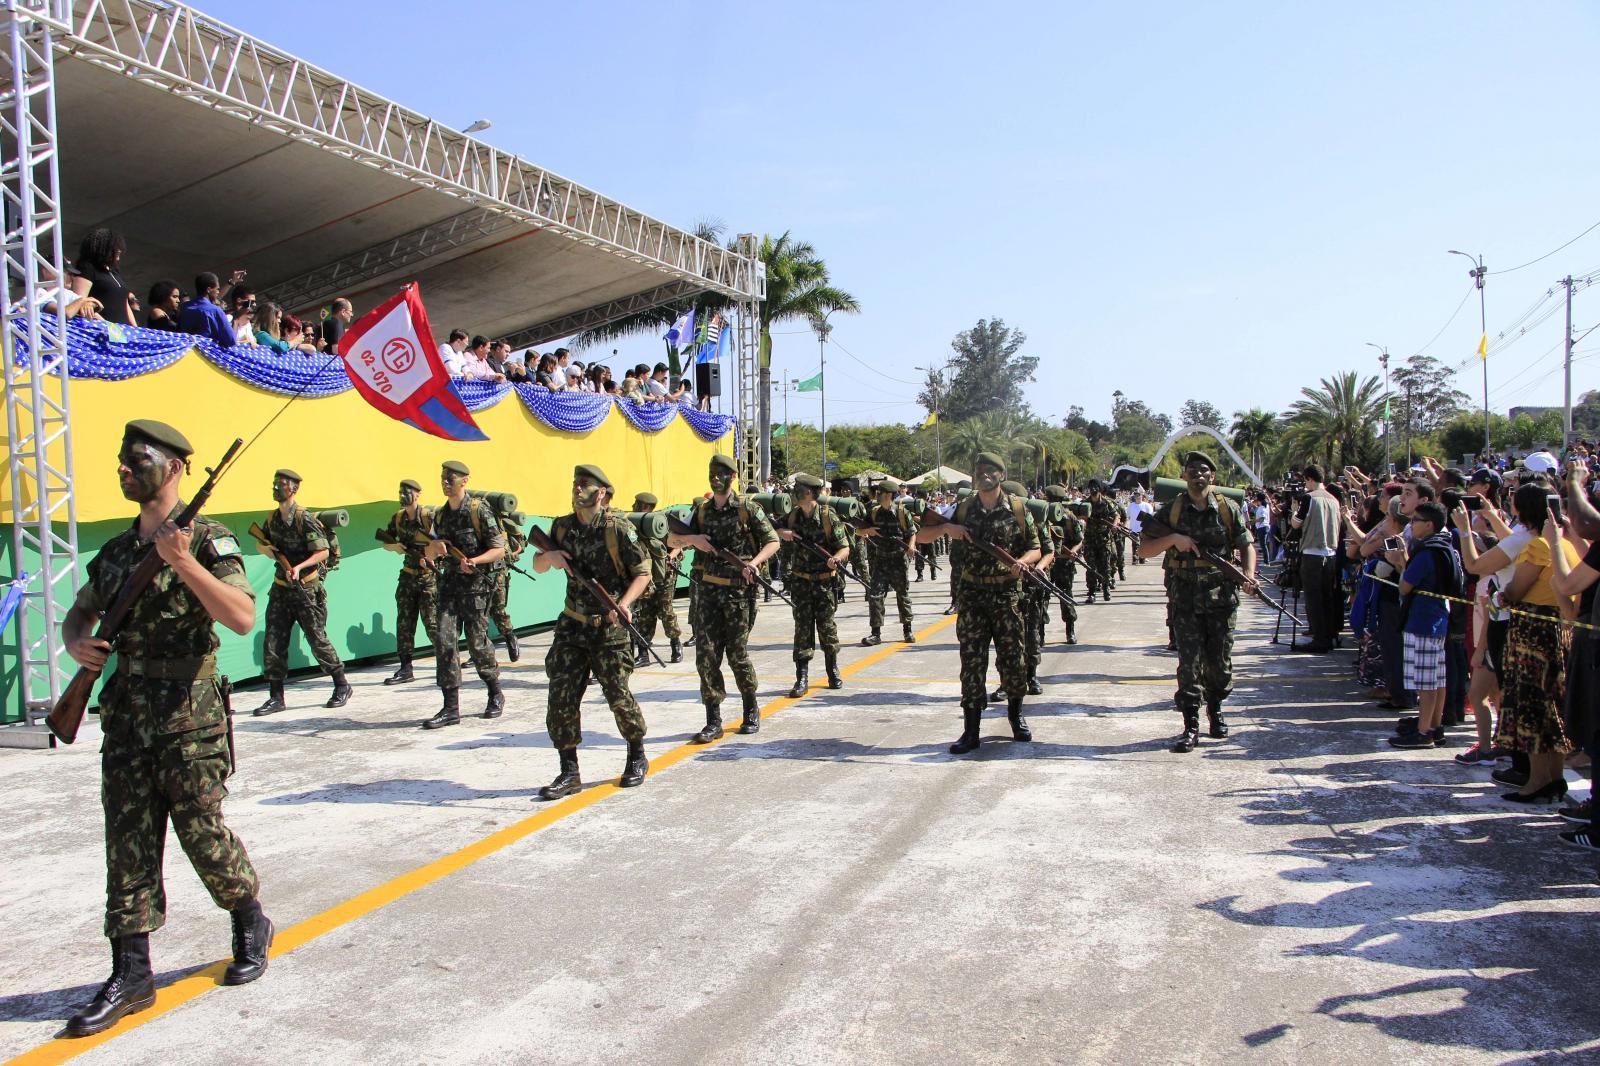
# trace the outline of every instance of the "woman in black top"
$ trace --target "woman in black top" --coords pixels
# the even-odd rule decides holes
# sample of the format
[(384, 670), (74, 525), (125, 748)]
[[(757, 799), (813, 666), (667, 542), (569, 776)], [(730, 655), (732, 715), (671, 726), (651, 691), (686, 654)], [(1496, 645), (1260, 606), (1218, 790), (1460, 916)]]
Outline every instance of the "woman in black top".
[(180, 288), (175, 281), (162, 280), (155, 283), (150, 290), (146, 324), (147, 328), (178, 332), (177, 315), (183, 301)]
[(127, 286), (119, 272), (120, 259), (125, 249), (124, 238), (107, 228), (97, 228), (86, 234), (81, 243), (77, 259), (73, 263), (69, 285), (74, 293), (80, 296), (91, 296), (102, 304), (101, 317), (107, 321), (130, 326), (134, 325), (133, 314), (135, 303)]

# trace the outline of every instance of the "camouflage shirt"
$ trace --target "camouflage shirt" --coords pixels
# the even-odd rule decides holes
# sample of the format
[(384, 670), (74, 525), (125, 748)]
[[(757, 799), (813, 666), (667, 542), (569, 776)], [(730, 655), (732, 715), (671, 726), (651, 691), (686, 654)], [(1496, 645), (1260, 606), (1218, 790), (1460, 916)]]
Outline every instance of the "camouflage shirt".
[[(1181, 504), (1174, 530), (1192, 538), (1198, 548), (1231, 558), (1235, 549), (1243, 549), (1252, 545), (1253, 540), (1235, 504), (1218, 493), (1208, 492), (1205, 507), (1197, 506), (1185, 491), (1178, 498)], [(1220, 570), (1202, 558), (1170, 549), (1165, 554), (1163, 565), (1174, 579), (1198, 583), (1231, 584), (1231, 580)], [(1165, 524), (1172, 519), (1172, 506), (1168, 505), (1154, 517)], [(1224, 519), (1223, 508), (1231, 513)]]
[[(459, 508), (452, 508), (448, 502), (434, 511), (434, 531), (437, 536), (453, 545), (469, 558), (475, 557), (492, 548), (507, 548), (506, 537), (490, 505), (481, 498), (467, 495)], [(456, 576), (459, 572), (457, 560), (448, 553), (441, 557), (443, 573)], [(481, 578), (487, 576), (490, 567), (480, 567), (474, 577)]]
[(418, 534), (432, 530), (434, 521), (434, 509), (419, 505), (417, 517), (412, 519), (403, 508), (396, 512), (387, 526), (387, 532), (397, 544), (404, 548), (404, 566), (431, 574), (432, 566), (424, 562), (423, 555), (427, 542), (425, 537), (418, 538)]
[(1118, 521), (1119, 513), (1114, 504), (1103, 496), (1090, 503), (1090, 514), (1087, 524), (1087, 535), (1098, 540), (1108, 540), (1115, 536), (1111, 529)]
[[(309, 511), (294, 503), (290, 518), (286, 521), (276, 507), (262, 524), (270, 546), (291, 564), (298, 564), (316, 552), (328, 549), (329, 543), (325, 530)], [(319, 564), (316, 577), (321, 578), (325, 568)]]
[[(1042, 548), (1037, 526), (1025, 506), (1014, 508), (1013, 504), (1022, 502), (1003, 492), (996, 507), (985, 509), (976, 493), (969, 497), (957, 508), (955, 521), (965, 527), (972, 541), (998, 546), (1018, 558), (1030, 551)], [(964, 577), (986, 578), (1007, 575), (1009, 571), (1005, 564), (982, 550), (968, 546), (961, 553), (961, 572)], [(1019, 527), (1016, 510), (1021, 510), (1022, 523)]]
[[(607, 509), (586, 526), (572, 513), (556, 518), (551, 524), (550, 535), (557, 547), (568, 555), (576, 572), (595, 581), (617, 600), (638, 576), (649, 576), (651, 571), (649, 555), (641, 543), (633, 526), (620, 512)], [(565, 604), (567, 610), (586, 616), (598, 614), (607, 609), (579, 581), (568, 579)]]
[[(714, 497), (703, 499), (693, 510), (688, 523), (692, 532), (707, 536), (714, 546), (730, 551), (742, 559), (749, 560), (764, 546), (778, 539), (767, 513), (752, 501), (743, 501), (738, 494), (730, 494), (727, 505), (718, 507)], [(695, 569), (716, 577), (733, 579), (741, 572), (713, 555), (696, 553)]]
[[(846, 545), (844, 522), (826, 505), (818, 504), (809, 518), (798, 505), (790, 512), (785, 521), (786, 527), (803, 540), (820, 547), (830, 554), (836, 553)], [(826, 572), (828, 568), (823, 557), (807, 547), (798, 544), (792, 559), (792, 569), (798, 573), (816, 574)]]
[[(213, 620), (200, 601), (170, 566), (163, 565), (150, 585), (133, 606), (113, 642), (120, 656), (143, 659), (184, 659), (210, 656), (220, 644), (213, 630)], [(130, 528), (110, 539), (87, 565), (87, 582), (81, 587), (74, 606), (101, 616), (111, 607), (127, 578), (147, 553), (155, 550), (153, 543), (139, 539), (136, 518)], [(239, 542), (225, 526), (202, 515), (193, 520), (190, 551), (214, 576), (254, 597), (254, 591), (246, 578)], [(184, 506), (180, 501), (169, 517), (176, 517)]]
[(1083, 543), (1083, 522), (1063, 504), (1058, 503), (1053, 505), (1055, 511), (1052, 529), (1058, 551), (1067, 551)]
[(906, 506), (896, 504), (887, 508), (874, 506), (868, 513), (868, 518), (878, 533), (877, 537), (866, 538), (865, 542), (874, 559), (883, 558), (890, 560), (905, 556), (905, 549), (917, 527)]

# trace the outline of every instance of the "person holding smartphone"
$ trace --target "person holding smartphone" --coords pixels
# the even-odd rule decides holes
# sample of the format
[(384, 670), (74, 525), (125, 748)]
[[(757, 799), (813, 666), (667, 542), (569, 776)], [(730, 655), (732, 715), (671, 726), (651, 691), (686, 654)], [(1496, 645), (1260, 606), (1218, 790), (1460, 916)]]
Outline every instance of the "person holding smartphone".
[(1384, 559), (1402, 573), (1400, 581), (1400, 612), (1403, 676), (1406, 689), (1418, 694), (1418, 718), (1415, 730), (1398, 733), (1388, 740), (1392, 746), (1404, 749), (1434, 748), (1444, 743), (1443, 713), (1447, 678), (1445, 649), (1449, 622), (1449, 601), (1443, 597), (1458, 596), (1463, 583), (1461, 562), (1446, 529), (1446, 515), (1443, 506), (1430, 500), (1417, 504), (1410, 525), (1412, 548), (1409, 552), (1401, 536), (1385, 538)]
[[(1567, 736), (1590, 755), (1591, 796), (1581, 804), (1570, 804), (1558, 813), (1575, 827), (1559, 835), (1563, 843), (1592, 852), (1600, 852), (1600, 835), (1595, 824), (1594, 805), (1596, 764), (1600, 762), (1600, 628), (1590, 628), (1600, 623), (1600, 599), (1600, 540), (1585, 539), (1583, 532), (1594, 532), (1593, 520), (1600, 498), (1588, 489), (1589, 473), (1585, 456), (1572, 458), (1567, 469), (1570, 518), (1563, 523), (1558, 519), (1546, 524), (1545, 538), (1550, 547), (1554, 573), (1550, 581), (1557, 595), (1578, 596), (1577, 620), (1589, 625), (1575, 628), (1567, 668), (1563, 726)], [(1569, 567), (1567, 552), (1555, 550), (1558, 536), (1582, 554), (1582, 562)]]

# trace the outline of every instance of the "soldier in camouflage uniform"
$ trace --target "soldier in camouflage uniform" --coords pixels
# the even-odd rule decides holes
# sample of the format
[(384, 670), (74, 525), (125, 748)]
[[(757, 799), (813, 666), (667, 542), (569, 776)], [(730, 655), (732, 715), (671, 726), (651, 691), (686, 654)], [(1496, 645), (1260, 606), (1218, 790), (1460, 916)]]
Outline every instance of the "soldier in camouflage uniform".
[[(665, 542), (656, 540), (640, 540), (650, 559), (652, 582), (646, 594), (640, 601), (635, 616), (635, 625), (647, 640), (652, 640), (659, 620), (670, 642), (669, 663), (682, 663), (682, 635), (674, 605), (677, 588), (679, 552), (670, 549)], [(649, 514), (655, 510), (659, 502), (653, 493), (641, 492), (635, 496), (633, 512)], [(641, 645), (635, 649), (635, 666), (645, 666), (651, 661), (648, 647)]]
[[(743, 718), (739, 732), (749, 734), (760, 730), (760, 714), (757, 702), (757, 679), (747, 648), (755, 573), (777, 550), (780, 542), (763, 508), (731, 489), (738, 468), (732, 458), (719, 453), (711, 457), (709, 474), (712, 496), (697, 502), (688, 522), (689, 535), (669, 534), (669, 545), (676, 549), (695, 548), (694, 571), (695, 595), (690, 619), (695, 633), (695, 655), (707, 725), (692, 740), (696, 743), (709, 743), (723, 735), (720, 707), (726, 693), (721, 668), (726, 657), (743, 701)], [(745, 563), (736, 569), (714, 555), (714, 546), (733, 553)]]
[(876, 486), (877, 503), (867, 515), (871, 525), (859, 531), (860, 538), (867, 546), (866, 555), (873, 557), (868, 595), (870, 634), (861, 641), (862, 647), (880, 644), (888, 591), (892, 588), (895, 594), (898, 614), (905, 643), (914, 643), (912, 607), (909, 600), (907, 556), (917, 525), (907, 507), (894, 502), (894, 489), (884, 480)]
[(1243, 572), (1254, 581), (1256, 561), (1255, 546), (1249, 529), (1232, 501), (1211, 489), (1216, 464), (1206, 453), (1195, 451), (1185, 458), (1184, 476), (1189, 491), (1178, 498), (1176, 522), (1170, 507), (1154, 517), (1177, 531), (1162, 537), (1144, 536), (1139, 552), (1147, 559), (1164, 552), (1168, 594), (1179, 659), (1175, 700), (1185, 726), (1172, 751), (1190, 753), (1198, 743), (1198, 715), (1202, 699), (1206, 705), (1211, 736), (1220, 739), (1229, 734), (1220, 708), (1232, 687), (1231, 656), (1239, 588), (1221, 569), (1198, 553), (1197, 548), (1229, 558), (1236, 549), (1241, 554)]
[[(1045, 640), (1045, 628), (1050, 604), (1054, 597), (1034, 582), (1024, 581), (1021, 587), (1021, 604), (1025, 627), (1024, 655), (1026, 667), (1026, 695), (1041, 695), (1043, 690), (1037, 679), (1038, 668), (1042, 663), (1042, 651)], [(1055, 562), (1055, 544), (1048, 523), (1038, 523), (1035, 516), (1030, 513), (1038, 530), (1041, 554), (1037, 567), (1047, 574)], [(1009, 496), (1026, 501), (1028, 497), (1027, 488), (1013, 479), (1002, 483), (1002, 490)], [(1003, 683), (990, 693), (990, 702), (999, 702), (1007, 696)]]
[[(937, 579), (939, 572), (937, 557), (937, 543), (915, 544), (915, 580), (919, 582), (923, 580), (925, 566), (930, 570), (930, 579)], [(911, 504), (907, 505), (913, 519), (919, 519), (927, 510), (929, 505), (926, 496), (926, 489), (921, 485), (914, 487)]]
[(493, 575), (489, 565), (503, 557), (507, 539), (488, 501), (466, 493), (470, 472), (465, 464), (453, 460), (442, 463), (441, 484), (448, 501), (435, 511), (434, 532), (437, 539), (427, 547), (426, 558), (438, 561), (441, 567), (438, 631), (442, 642), (436, 653), (436, 680), (443, 693), (442, 709), (422, 725), (431, 730), (459, 723), (460, 661), (457, 654), (455, 635), (464, 627), (470, 656), (479, 676), (486, 684), (489, 699), (482, 717), (493, 720), (503, 714), (504, 698), (499, 683), (498, 666), (493, 646), (488, 637), (488, 616), (493, 595)]
[(430, 643), (443, 654), (437, 631), (438, 590), (434, 565), (423, 557), (428, 532), (432, 531), (433, 509), (420, 504), (421, 485), (412, 479), (400, 481), (399, 498), (402, 507), (391, 518), (380, 539), (386, 550), (402, 553), (404, 558), (396, 589), (397, 668), (394, 674), (383, 681), (386, 686), (407, 683), (416, 679), (413, 671), (414, 637), (419, 615)]
[(1086, 522), (1085, 543), (1087, 601), (1092, 602), (1098, 588), (1104, 600), (1109, 601), (1113, 586), (1112, 574), (1115, 563), (1113, 542), (1117, 537), (1120, 515), (1114, 503), (1107, 497), (1103, 485), (1097, 480), (1091, 480), (1088, 484), (1090, 514)]
[[(842, 564), (851, 556), (844, 529), (845, 521), (819, 500), (824, 486), (820, 478), (802, 473), (794, 477), (794, 506), (777, 532), (781, 539), (796, 546), (786, 587), (793, 604), (796, 680), (789, 694), (792, 699), (802, 697), (809, 687), (808, 672), (815, 642), (822, 646), (829, 688), (838, 689), (844, 685), (838, 667), (839, 644), (835, 616), (837, 602), (834, 589)], [(805, 545), (814, 545), (826, 553), (826, 558)]]
[[(79, 1037), (101, 1032), (126, 1015), (150, 1007), (156, 998), (148, 935), (163, 925), (167, 914), (161, 862), (169, 823), (215, 904), (231, 913), (235, 954), (222, 979), (231, 986), (255, 980), (264, 972), (274, 929), (258, 903), (258, 877), (242, 843), (225, 824), (222, 809), (231, 762), (231, 734), (224, 685), (216, 673), (214, 620), (243, 636), (253, 628), (256, 608), (238, 542), (224, 525), (200, 515), (184, 530), (172, 524), (184, 508), (177, 491), (193, 447), (175, 428), (149, 419), (128, 422), (118, 455), (118, 475), (124, 497), (140, 506), (132, 526), (108, 541), (88, 564), (87, 579), (65, 619), (62, 636), (69, 655), (83, 667), (101, 671), (113, 649), (118, 653), (117, 670), (101, 687), (102, 783), (107, 875), (106, 933), (112, 947), (112, 973), (91, 1002), (67, 1022), (67, 1035)], [(111, 645), (93, 632), (136, 566), (152, 550), (166, 563), (133, 606)]]
[(509, 520), (502, 520), (497, 514), (496, 519), (506, 537), (506, 554), (504, 558), (492, 566), (494, 585), (494, 593), (490, 609), (490, 617), (506, 647), (509, 661), (516, 662), (520, 659), (520, 650), (514, 625), (508, 610), (511, 565), (519, 561), (527, 545), (527, 539), (522, 530)]
[(1002, 491), (1005, 467), (1002, 457), (985, 451), (976, 457), (977, 492), (958, 503), (951, 524), (919, 529), (916, 539), (923, 544), (947, 532), (960, 550), (952, 555), (952, 566), (960, 577), (956, 592), (964, 732), (949, 751), (961, 755), (979, 747), (981, 714), (987, 702), (986, 680), (989, 646), (993, 641), (1001, 684), (1008, 696), (1008, 715), (1016, 741), (1032, 741), (1031, 732), (1021, 712), (1026, 686), (1025, 637), (1021, 603), (1021, 574), (972, 544), (985, 542), (1006, 550), (1024, 566), (1037, 564), (1042, 555), (1038, 530), (1023, 501)]
[[(262, 529), (268, 541), (257, 544), (261, 552), (276, 559), (280, 556), (291, 565), (287, 576), (277, 568), (268, 598), (263, 651), (263, 677), (269, 682), (269, 698), (252, 712), (259, 717), (285, 709), (284, 686), (288, 668), (287, 659), (292, 626), (298, 623), (320, 667), (331, 676), (335, 687), (324, 707), (335, 708), (345, 705), (352, 694), (341, 660), (326, 634), (327, 599), (322, 562), (328, 557), (330, 547), (326, 531), (312, 514), (295, 502), (302, 478), (291, 469), (279, 469), (274, 474), (273, 497), (279, 505), (267, 518)], [(312, 576), (304, 581), (301, 576), (309, 572)]]
[[(1083, 523), (1069, 508), (1067, 491), (1064, 486), (1052, 485), (1045, 489), (1046, 498), (1051, 502), (1052, 525), (1051, 532), (1056, 551), (1054, 564), (1050, 570), (1051, 580), (1071, 596), (1077, 568), (1077, 557), (1083, 542)], [(1061, 604), (1061, 617), (1066, 629), (1066, 644), (1076, 645), (1077, 608), (1064, 600)]]
[(629, 520), (608, 506), (614, 485), (599, 467), (585, 464), (575, 467), (572, 494), (574, 512), (554, 519), (549, 534), (557, 549), (535, 555), (534, 572), (543, 574), (553, 568), (569, 571), (564, 608), (557, 620), (544, 665), (549, 679), (547, 729), (559, 756), (560, 772), (553, 782), (540, 790), (539, 799), (549, 801), (569, 795), (582, 788), (576, 747), (581, 743), (581, 703), (591, 675), (598, 681), (628, 749), (625, 767), (618, 784), (623, 788), (639, 786), (649, 769), (642, 745), (647, 725), (628, 685), (634, 665), (628, 631), (602, 601), (570, 576), (573, 572), (600, 584), (632, 622), (631, 607), (651, 585), (650, 560)]

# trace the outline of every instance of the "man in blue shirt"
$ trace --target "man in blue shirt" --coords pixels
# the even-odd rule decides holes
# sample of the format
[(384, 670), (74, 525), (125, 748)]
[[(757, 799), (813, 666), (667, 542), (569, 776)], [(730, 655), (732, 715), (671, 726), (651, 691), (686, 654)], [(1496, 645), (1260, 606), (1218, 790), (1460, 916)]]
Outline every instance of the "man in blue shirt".
[(1459, 596), (1463, 582), (1461, 561), (1448, 531), (1443, 507), (1431, 500), (1417, 504), (1411, 522), (1412, 549), (1409, 558), (1404, 547), (1385, 552), (1385, 558), (1402, 573), (1400, 581), (1404, 686), (1419, 695), (1417, 730), (1390, 737), (1390, 743), (1397, 748), (1434, 748), (1444, 740), (1442, 720), (1447, 678), (1445, 647), (1449, 624), (1449, 602), (1440, 596)]
[(231, 322), (218, 301), (221, 294), (221, 285), (216, 273), (202, 272), (196, 276), (195, 285), (196, 297), (186, 303), (178, 312), (177, 325), (179, 331), (206, 337), (222, 348), (233, 347), (237, 341)]

